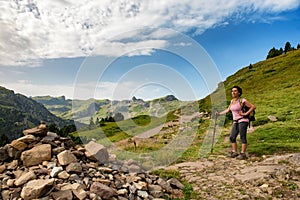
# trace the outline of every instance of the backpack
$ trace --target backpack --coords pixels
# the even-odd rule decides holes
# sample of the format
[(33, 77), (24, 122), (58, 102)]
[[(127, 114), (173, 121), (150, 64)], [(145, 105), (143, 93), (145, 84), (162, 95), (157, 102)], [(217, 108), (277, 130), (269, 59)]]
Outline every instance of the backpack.
[[(249, 118), (250, 121), (255, 121), (255, 108), (253, 111), (249, 113), (250, 114), (244, 117)], [(242, 110), (244, 113), (246, 112), (251, 108), (248, 107), (242, 103), (242, 99), (240, 99), (240, 104), (242, 108)]]

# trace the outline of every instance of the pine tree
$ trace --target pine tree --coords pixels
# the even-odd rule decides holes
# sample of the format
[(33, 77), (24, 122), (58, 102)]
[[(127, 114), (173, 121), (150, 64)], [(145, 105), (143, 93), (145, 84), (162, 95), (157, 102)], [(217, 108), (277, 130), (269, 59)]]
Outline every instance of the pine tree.
[(284, 53), (286, 53), (292, 50), (292, 48), (290, 42), (286, 42), (284, 50)]

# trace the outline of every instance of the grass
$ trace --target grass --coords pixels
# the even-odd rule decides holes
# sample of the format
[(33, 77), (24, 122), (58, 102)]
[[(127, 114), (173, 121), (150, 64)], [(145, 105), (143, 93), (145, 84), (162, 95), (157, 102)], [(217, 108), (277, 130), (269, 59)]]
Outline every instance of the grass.
[(248, 135), (249, 145), (248, 152), (259, 156), (262, 155), (268, 155), (278, 153), (283, 153), (300, 152), (300, 141), (299, 126), (290, 122), (278, 122), (274, 123), (269, 123), (259, 128), (253, 133)]
[(117, 142), (131, 137), (144, 132), (145, 131), (154, 128), (163, 124), (167, 122), (178, 118), (178, 116), (175, 116), (173, 111), (166, 116), (159, 118), (151, 116), (146, 115), (142, 115), (126, 120), (118, 122), (107, 122), (102, 126), (98, 128), (92, 129), (93, 130), (78, 131), (80, 136), (85, 137), (89, 140), (94, 139), (98, 140), (98, 142), (107, 145), (107, 139), (113, 142)]

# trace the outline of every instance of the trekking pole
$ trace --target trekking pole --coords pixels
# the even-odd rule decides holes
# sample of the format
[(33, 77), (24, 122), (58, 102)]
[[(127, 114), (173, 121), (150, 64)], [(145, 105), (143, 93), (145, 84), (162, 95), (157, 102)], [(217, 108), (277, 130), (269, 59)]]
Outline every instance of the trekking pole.
[(212, 142), (211, 149), (211, 153), (213, 153), (214, 142), (215, 138), (216, 127), (217, 123), (217, 119), (218, 115), (216, 113), (215, 115), (215, 120), (213, 134)]

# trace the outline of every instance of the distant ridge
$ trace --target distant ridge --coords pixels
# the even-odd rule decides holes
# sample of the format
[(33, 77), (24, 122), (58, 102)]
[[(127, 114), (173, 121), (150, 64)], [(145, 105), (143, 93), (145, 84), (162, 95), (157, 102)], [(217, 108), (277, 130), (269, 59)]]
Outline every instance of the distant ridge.
[(42, 104), (37, 102), (33, 99), (27, 97), (21, 94), (15, 94), (13, 90), (10, 90), (0, 86), (0, 136), (5, 135), (11, 140), (19, 137), (22, 130), (32, 127), (36, 126), (41, 122), (39, 121), (44, 121), (49, 124), (54, 123), (61, 127), (72, 123), (72, 121), (62, 119), (49, 112)]
[[(72, 119), (77, 120), (83, 123), (89, 123), (91, 118), (91, 117), (95, 119), (105, 118), (113, 115), (118, 112), (122, 113), (124, 115), (125, 119), (140, 115), (146, 114), (153, 115), (159, 113), (159, 115), (163, 115), (172, 109), (177, 109), (179, 104), (184, 102), (179, 100), (173, 95), (167, 95), (156, 99), (145, 101), (143, 99), (137, 98), (134, 96), (128, 100), (112, 100), (104, 99), (100, 100), (96, 99), (80, 100), (73, 100), (67, 99), (63, 96), (57, 97), (45, 96), (41, 96), (33, 97), (31, 98), (44, 105), (49, 111), (58, 116), (65, 119)], [(161, 106), (157, 105), (161, 103)], [(162, 105), (164, 109), (161, 108)]]

